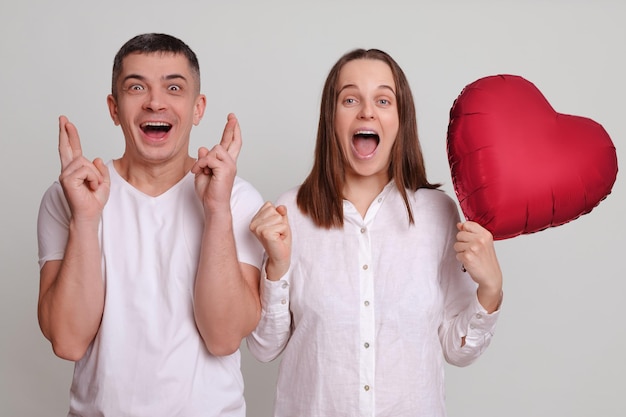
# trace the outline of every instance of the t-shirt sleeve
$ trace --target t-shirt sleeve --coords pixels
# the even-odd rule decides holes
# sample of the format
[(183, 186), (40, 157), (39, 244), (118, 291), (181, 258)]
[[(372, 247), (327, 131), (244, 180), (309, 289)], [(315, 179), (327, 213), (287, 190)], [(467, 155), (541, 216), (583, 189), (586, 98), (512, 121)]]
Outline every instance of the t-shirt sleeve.
[(263, 204), (263, 199), (260, 193), (249, 183), (239, 177), (236, 177), (231, 196), (231, 209), (233, 220), (233, 229), (239, 262), (247, 263), (261, 269), (263, 258), (263, 248), (258, 240), (250, 230), (249, 227), (251, 220)]
[(38, 251), (39, 264), (40, 270), (46, 262), (52, 260), (59, 260), (63, 259), (68, 237), (71, 212), (62, 190), (61, 186), (58, 182), (54, 182), (43, 195), (39, 209), (37, 225)]

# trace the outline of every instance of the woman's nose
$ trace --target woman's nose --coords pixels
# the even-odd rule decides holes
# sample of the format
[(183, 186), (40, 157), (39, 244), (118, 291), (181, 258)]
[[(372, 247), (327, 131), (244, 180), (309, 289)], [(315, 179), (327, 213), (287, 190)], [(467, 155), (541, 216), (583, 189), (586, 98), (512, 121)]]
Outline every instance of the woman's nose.
[(359, 119), (372, 119), (375, 117), (375, 113), (372, 104), (367, 102), (364, 102), (360, 110), (358, 115)]

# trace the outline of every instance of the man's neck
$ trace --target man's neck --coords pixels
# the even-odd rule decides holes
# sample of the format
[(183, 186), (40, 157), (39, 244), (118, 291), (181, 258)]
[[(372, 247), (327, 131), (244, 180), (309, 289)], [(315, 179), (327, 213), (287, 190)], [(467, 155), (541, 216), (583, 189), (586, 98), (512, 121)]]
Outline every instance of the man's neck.
[(188, 173), (195, 162), (195, 159), (189, 156), (183, 159), (166, 163), (157, 163), (153, 164), (134, 161), (130, 161), (124, 157), (114, 160), (113, 164), (118, 174), (123, 178), (131, 185), (143, 193), (155, 197), (164, 193), (176, 184)]

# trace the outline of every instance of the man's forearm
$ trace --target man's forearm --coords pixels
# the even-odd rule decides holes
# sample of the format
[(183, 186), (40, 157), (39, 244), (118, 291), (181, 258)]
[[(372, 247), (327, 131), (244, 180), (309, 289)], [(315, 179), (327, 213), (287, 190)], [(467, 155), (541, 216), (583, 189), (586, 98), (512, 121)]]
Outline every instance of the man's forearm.
[(224, 355), (231, 354), (239, 348), (242, 339), (254, 329), (260, 317), (260, 303), (258, 295), (258, 270), (253, 266), (240, 263), (237, 256), (230, 212), (220, 216), (213, 216), (205, 223), (194, 293), (194, 309), (197, 325), (208, 349), (213, 355)]
[(100, 326), (104, 305), (104, 283), (102, 278), (101, 257), (97, 231), (85, 230), (71, 223), (67, 245), (63, 260), (47, 262), (41, 270), (41, 294), (39, 304), (39, 319), (43, 334), (50, 340), (57, 355), (70, 360), (80, 359), (95, 336)]

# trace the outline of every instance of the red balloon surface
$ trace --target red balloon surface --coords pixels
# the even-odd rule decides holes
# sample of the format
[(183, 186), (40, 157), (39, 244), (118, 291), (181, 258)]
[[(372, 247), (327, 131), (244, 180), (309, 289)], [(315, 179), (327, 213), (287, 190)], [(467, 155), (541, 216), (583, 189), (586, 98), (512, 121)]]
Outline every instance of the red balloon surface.
[(455, 101), (451, 109), (447, 137), (447, 151), (454, 189), (465, 217), (480, 224), (492, 233), (496, 240), (535, 232), (566, 223), (588, 213), (610, 193), (618, 171), (616, 149), (603, 126), (588, 118), (557, 113), (538, 89), (530, 82), (519, 76), (511, 75), (495, 75), (482, 78), (466, 86)]

